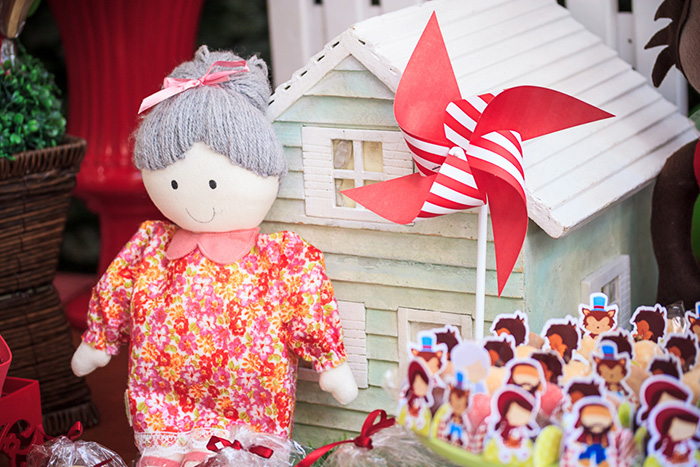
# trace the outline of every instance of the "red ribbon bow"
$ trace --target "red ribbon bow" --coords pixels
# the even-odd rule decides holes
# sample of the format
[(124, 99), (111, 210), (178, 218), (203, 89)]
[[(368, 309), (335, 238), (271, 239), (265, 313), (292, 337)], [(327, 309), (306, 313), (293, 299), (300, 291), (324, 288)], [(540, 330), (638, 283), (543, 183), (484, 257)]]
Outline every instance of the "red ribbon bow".
[[(393, 418), (388, 418), (385, 410), (376, 410), (370, 413), (363, 424), (360, 435), (353, 439), (345, 440), (329, 444), (313, 451), (300, 462), (296, 467), (310, 467), (323, 456), (339, 445), (352, 443), (361, 448), (373, 449), (371, 436), (384, 429), (394, 425), (396, 420)], [(377, 421), (377, 416), (380, 419)]]
[(260, 457), (267, 459), (271, 457), (274, 451), (270, 448), (258, 445), (253, 445), (246, 449), (239, 440), (230, 441), (226, 439), (212, 436), (207, 444), (207, 448), (211, 451), (216, 452), (229, 447), (238, 450), (247, 451)]
[[(230, 75), (250, 71), (245, 60), (238, 61), (218, 61), (214, 62), (203, 76), (197, 79), (186, 79), (165, 77), (163, 84), (163, 89), (147, 97), (143, 100), (139, 109), (139, 114), (146, 110), (167, 99), (194, 87), (220, 84), (229, 80)], [(210, 73), (215, 66), (230, 68), (235, 68), (232, 70)]]

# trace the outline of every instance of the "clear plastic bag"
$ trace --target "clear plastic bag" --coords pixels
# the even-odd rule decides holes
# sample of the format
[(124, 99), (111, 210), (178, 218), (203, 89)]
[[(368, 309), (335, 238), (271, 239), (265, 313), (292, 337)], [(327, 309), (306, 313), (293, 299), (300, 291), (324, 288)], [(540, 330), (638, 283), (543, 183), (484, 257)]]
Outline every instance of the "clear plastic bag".
[(424, 446), (414, 433), (400, 425), (396, 425), (383, 429), (372, 435), (372, 443), (373, 449), (360, 448), (351, 443), (340, 446), (333, 451), (321, 466), (326, 467), (453, 467), (454, 465)]
[(64, 436), (33, 447), (27, 457), (27, 467), (71, 467), (75, 466), (90, 467), (127, 467), (118, 454), (95, 442), (87, 441), (72, 441)]
[[(240, 426), (233, 429), (228, 437), (237, 446), (221, 447), (218, 452), (197, 467), (290, 467), (295, 465), (307, 455), (303, 447), (294, 441), (273, 435), (256, 432), (246, 426)], [(267, 449), (272, 451), (269, 458), (261, 456)]]

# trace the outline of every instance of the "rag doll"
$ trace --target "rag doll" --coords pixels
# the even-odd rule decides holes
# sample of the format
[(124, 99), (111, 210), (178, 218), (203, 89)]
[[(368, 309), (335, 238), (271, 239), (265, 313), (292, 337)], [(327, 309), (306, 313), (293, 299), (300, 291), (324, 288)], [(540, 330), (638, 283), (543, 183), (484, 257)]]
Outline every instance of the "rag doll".
[(144, 100), (143, 107), (151, 107), (135, 134), (134, 160), (151, 199), (169, 221), (145, 221), (106, 271), (93, 292), (88, 315), (89, 326), (71, 362), (76, 375), (85, 375), (107, 364), (125, 343), (129, 346), (128, 410), (141, 456), (139, 467), (195, 465), (207, 457), (206, 443), (213, 436), (224, 437), (237, 425), (247, 425), (256, 431), (289, 438), (292, 426), (298, 357), (311, 361), (320, 375), (320, 386), (345, 405), (357, 396), (357, 387), (346, 360), (337, 306), (321, 252), (292, 232), (261, 234), (258, 228), (274, 202), (287, 167), (282, 148), (264, 114), (270, 94), (266, 63), (254, 56), (245, 62), (231, 52), (211, 52), (203, 45), (192, 60), (179, 65), (164, 82), (164, 89)]

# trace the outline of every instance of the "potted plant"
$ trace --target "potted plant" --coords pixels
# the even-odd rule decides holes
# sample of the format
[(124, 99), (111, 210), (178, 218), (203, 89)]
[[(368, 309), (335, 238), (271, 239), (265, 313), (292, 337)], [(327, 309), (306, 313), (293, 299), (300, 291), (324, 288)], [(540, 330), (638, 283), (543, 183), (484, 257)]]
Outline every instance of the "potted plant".
[(9, 375), (40, 381), (45, 428), (47, 432), (64, 433), (77, 419), (89, 426), (97, 421), (96, 411), (90, 400), (89, 391), (83, 380), (75, 377), (70, 369), (70, 359), (74, 349), (69, 329), (53, 282), (69, 204), (77, 173), (86, 148), (85, 140), (64, 135), (66, 122), (62, 115), (58, 89), (52, 77), (38, 60), (31, 57), (16, 41), (32, 0), (0, 0), (0, 32), (5, 36), (0, 49), (0, 201), (0, 332), (13, 350), (13, 364)]

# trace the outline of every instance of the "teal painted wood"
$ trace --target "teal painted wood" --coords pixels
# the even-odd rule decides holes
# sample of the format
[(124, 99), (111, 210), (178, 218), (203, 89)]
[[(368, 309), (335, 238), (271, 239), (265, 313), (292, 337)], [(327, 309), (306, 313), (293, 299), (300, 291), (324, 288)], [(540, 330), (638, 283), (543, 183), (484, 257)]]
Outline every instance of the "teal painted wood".
[(280, 189), (277, 198), (303, 200), (304, 198), (304, 188), (303, 175), (301, 172), (289, 171), (280, 185)]
[(367, 355), (369, 359), (394, 362), (399, 362), (398, 338), (392, 337), (368, 334), (372, 330), (368, 330), (367, 341)]
[[(356, 301), (361, 297), (367, 308), (374, 308), (386, 310), (396, 310), (401, 307), (440, 311), (458, 314), (474, 315), (475, 296), (471, 294), (425, 290), (369, 284), (359, 284), (351, 282), (333, 281), (336, 296), (339, 300)], [(492, 320), (498, 313), (511, 313), (515, 310), (523, 307), (523, 299), (517, 298), (486, 296), (485, 301), (485, 316), (487, 320)]]
[[(323, 226), (266, 222), (261, 230), (268, 232), (292, 230), (327, 254), (331, 253), (405, 261), (413, 261), (447, 266), (476, 267), (476, 258), (477, 244), (476, 240), (445, 237), (430, 235), (362, 230)], [(487, 268), (494, 271), (496, 265), (493, 242), (489, 242), (487, 254)], [(522, 271), (522, 262), (516, 263), (516, 271)]]
[[(384, 389), (377, 387), (370, 387), (359, 391), (357, 399), (346, 407), (354, 411), (370, 412), (376, 409), (383, 409), (393, 414), (395, 410), (396, 401), (391, 398)], [(322, 391), (317, 382), (302, 381), (298, 381), (297, 388), (297, 401), (309, 404), (315, 404), (320, 407), (331, 406), (329, 407), (344, 408), (329, 393)]]
[(320, 428), (327, 428), (350, 431), (354, 431), (360, 429), (366, 417), (367, 413), (362, 411), (356, 411), (348, 409), (328, 406), (319, 411), (319, 405), (302, 402), (296, 402), (295, 421), (306, 425), (316, 426)]
[(303, 172), (303, 168), (302, 151), (300, 147), (290, 146), (283, 146), (284, 152), (288, 165), (288, 171)]
[(295, 422), (292, 435), (293, 439), (302, 445), (302, 446), (316, 448), (341, 440), (353, 438), (360, 433), (356, 431), (339, 430), (321, 427)]
[[(325, 256), (328, 275), (331, 279), (357, 283), (385, 285), (420, 290), (428, 290), (476, 294), (476, 269), (414, 262), (380, 259), (327, 253)], [(522, 273), (512, 272), (501, 296), (505, 298), (522, 298), (524, 282)], [(498, 295), (496, 271), (489, 269), (486, 273), (486, 294), (494, 296)]]
[(373, 334), (377, 335), (381, 335), (394, 337), (398, 337), (398, 317), (396, 311), (391, 311), (375, 309), (366, 309), (366, 325), (367, 329), (371, 329)]
[(398, 373), (399, 366), (397, 362), (392, 362), (373, 360), (368, 361), (368, 379), (370, 386), (382, 387), (384, 383), (384, 377), (387, 372), (394, 373)]
[(283, 114), (278, 117), (277, 122), (302, 122), (306, 125), (319, 125), (331, 127), (377, 129), (396, 130), (397, 124), (393, 115), (393, 103), (385, 100), (371, 99), (359, 99), (340, 97), (328, 97), (304, 96), (287, 109)]
[(368, 99), (378, 99), (391, 100), (393, 105), (394, 93), (390, 90), (375, 76), (368, 71), (345, 71), (335, 70), (330, 72), (319, 81), (307, 94), (317, 96), (325, 96), (348, 97)]
[(290, 122), (274, 121), (273, 126), (277, 136), (282, 145), (286, 147), (296, 147), (301, 148), (302, 144), (301, 133), (301, 124), (294, 122)]
[(649, 222), (652, 187), (647, 187), (636, 195), (610, 208), (588, 224), (560, 239), (553, 239), (531, 222), (524, 248), (525, 264), (525, 301), (532, 329), (539, 331), (547, 318), (576, 314), (581, 298), (581, 281), (616, 255), (625, 254), (630, 256), (632, 301), (631, 310), (640, 305), (652, 305), (655, 300), (657, 270), (650, 238)]

